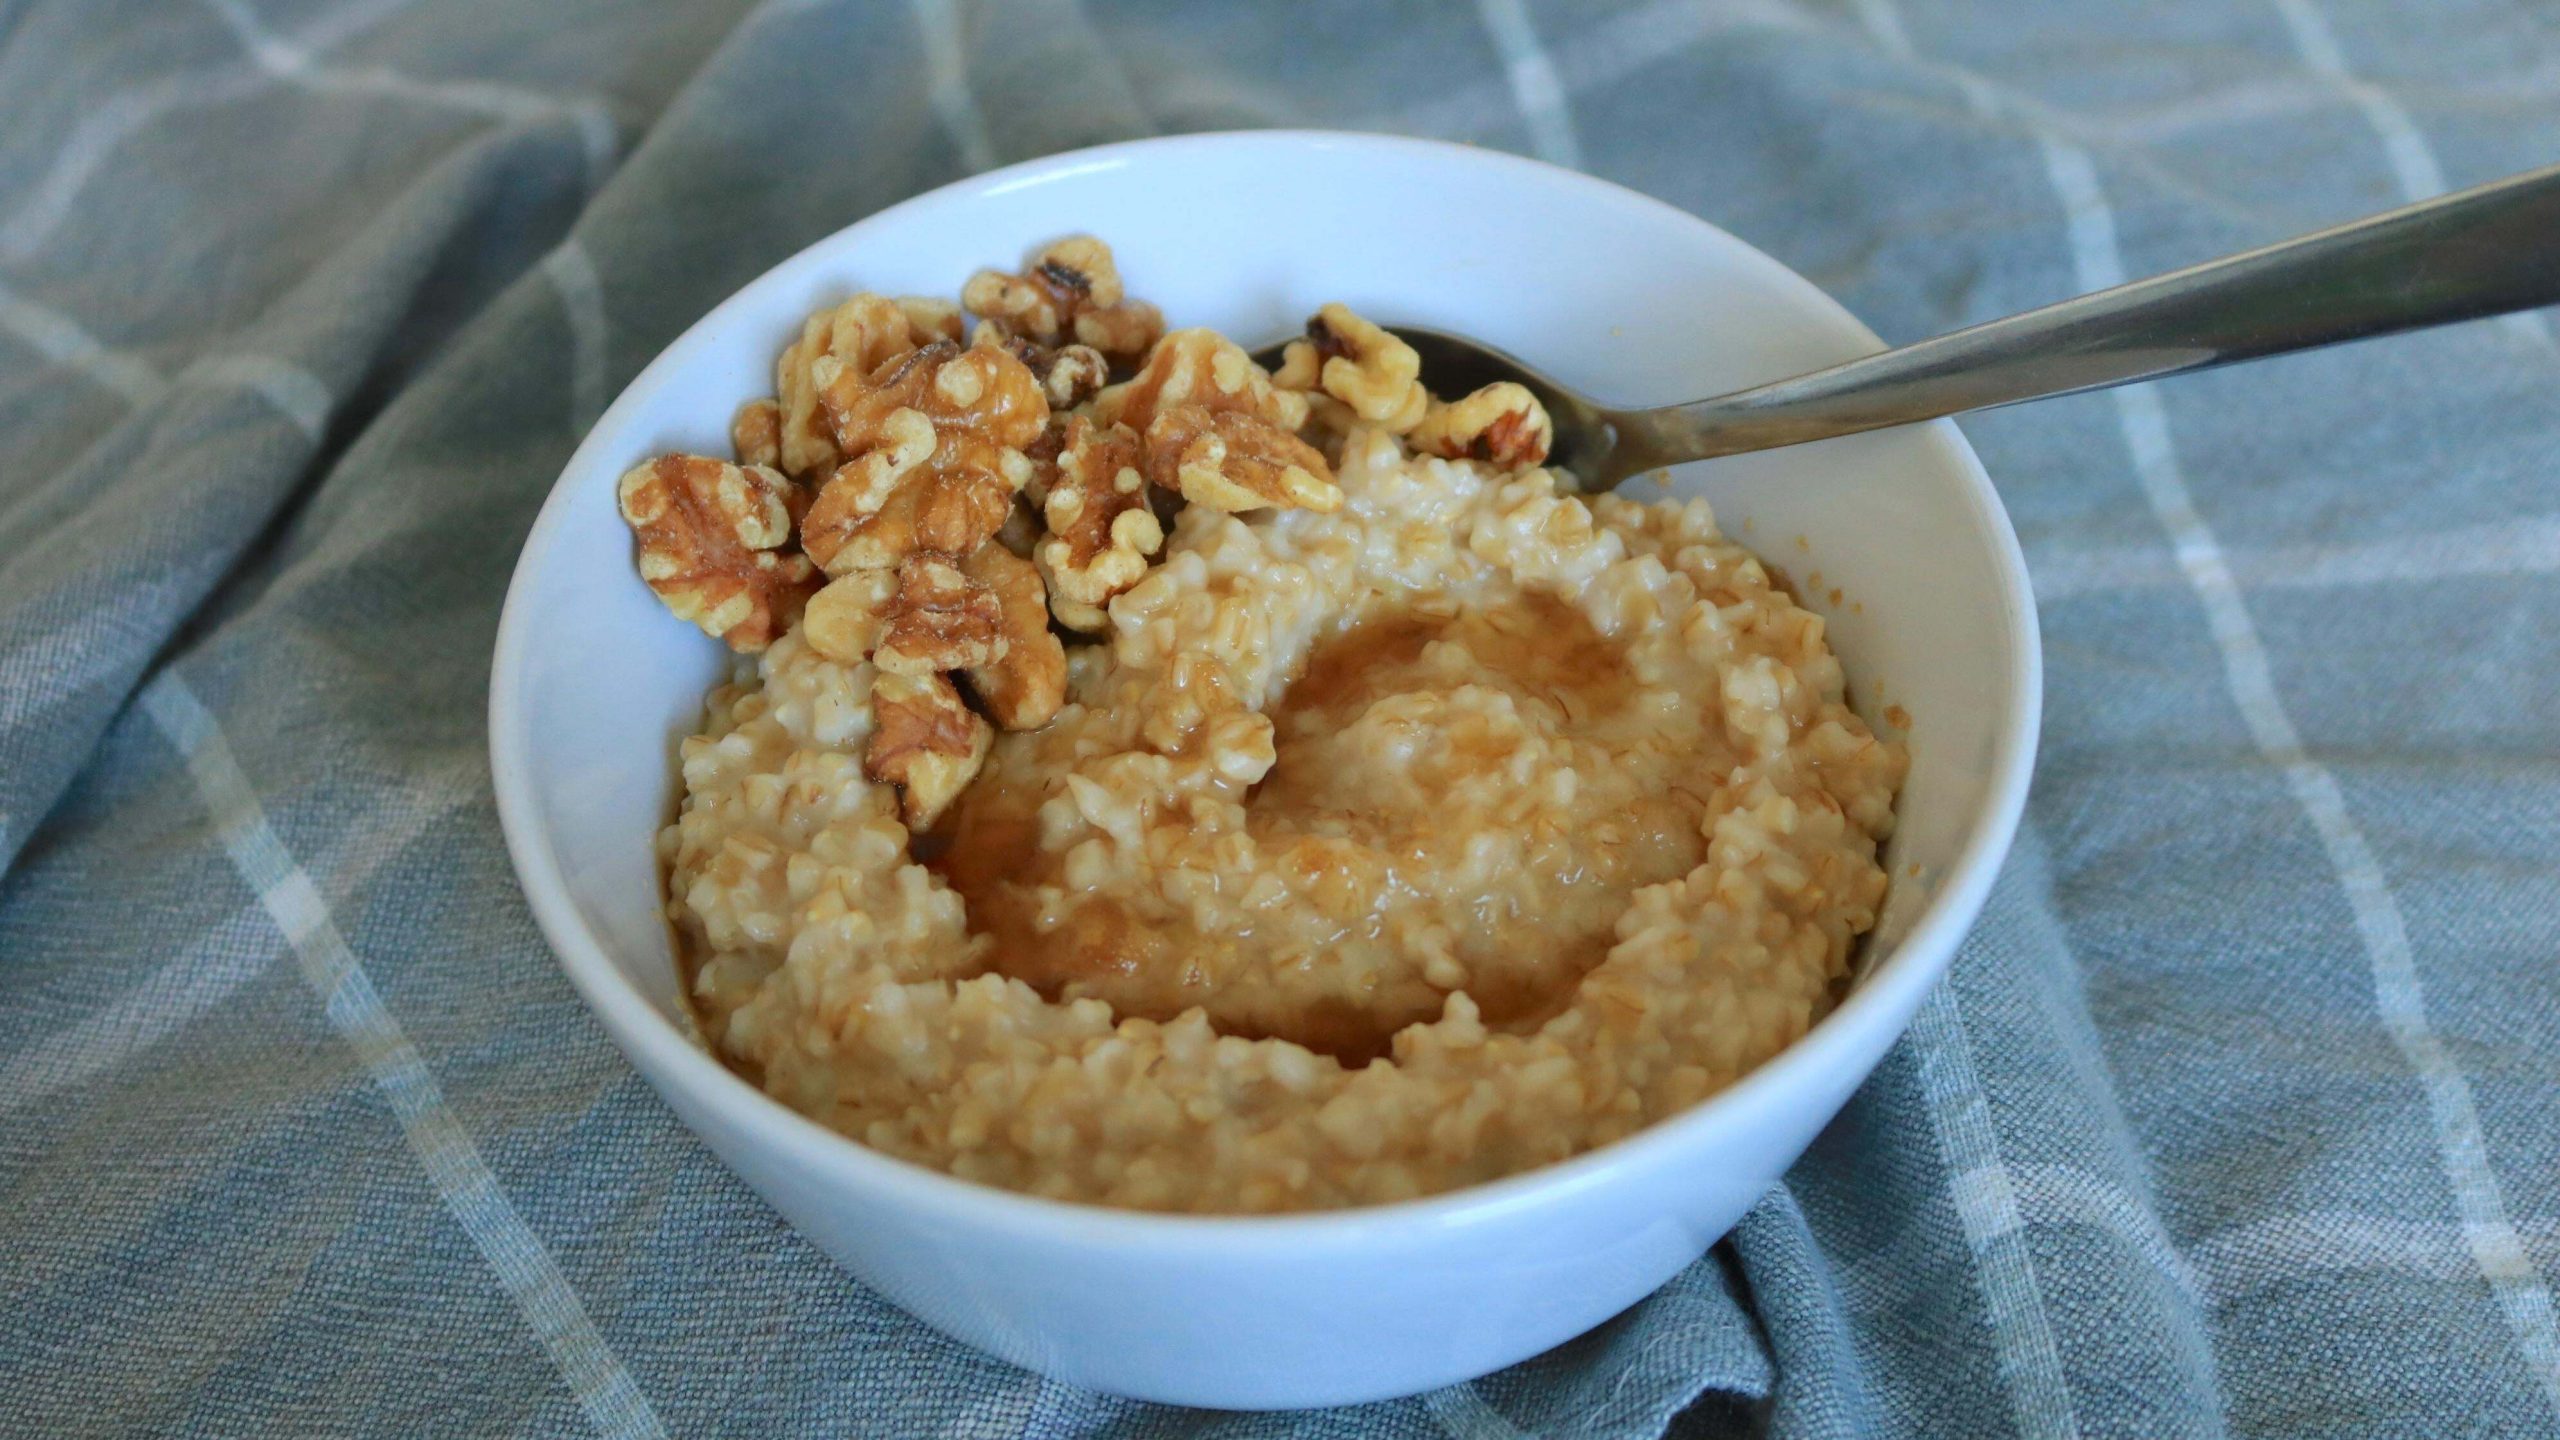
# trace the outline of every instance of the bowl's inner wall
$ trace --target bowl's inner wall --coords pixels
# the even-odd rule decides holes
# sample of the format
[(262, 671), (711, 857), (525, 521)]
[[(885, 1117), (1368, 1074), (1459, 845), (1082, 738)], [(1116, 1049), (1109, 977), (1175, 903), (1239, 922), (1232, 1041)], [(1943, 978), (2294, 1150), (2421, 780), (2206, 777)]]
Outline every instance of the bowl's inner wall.
[[(952, 295), (973, 266), (1004, 263), (1053, 235), (1088, 228), (1114, 244), (1133, 293), (1160, 303), (1171, 323), (1215, 326), (1251, 347), (1293, 331), (1320, 302), (1339, 299), (1377, 320), (1418, 322), (1482, 336), (1609, 400), (1660, 402), (1700, 396), (1834, 362), (1874, 348), (1872, 338), (1803, 280), (1723, 233), (1622, 192), (1457, 151), (1363, 152), (1316, 164), (1303, 137), (1257, 164), (1227, 148), (1170, 149), (915, 202), (831, 238), (754, 283), (680, 338), (609, 411), (563, 475), (564, 493), (528, 548), (515, 595), (534, 627), (514, 678), (534, 811), (572, 900), (618, 968), (667, 1015), (681, 1016), (652, 840), (672, 803), (674, 741), (698, 725), (704, 693), (729, 666), (723, 649), (665, 612), (637, 578), (612, 491), (623, 468), (669, 448), (723, 454), (733, 406), (770, 390), (772, 361), (808, 311), (857, 289)], [(1959, 442), (1944, 427), (1888, 432), (1683, 468), (1670, 493), (1708, 497), (1725, 528), (1794, 578), (1806, 604), (1825, 616), (1862, 714), (1908, 713), (1913, 764), (1889, 861), (1896, 883), (1869, 967), (1907, 930), (1982, 818), (1999, 728), (2017, 698), (2010, 660), (2023, 621), (2001, 599), (2001, 527)]]

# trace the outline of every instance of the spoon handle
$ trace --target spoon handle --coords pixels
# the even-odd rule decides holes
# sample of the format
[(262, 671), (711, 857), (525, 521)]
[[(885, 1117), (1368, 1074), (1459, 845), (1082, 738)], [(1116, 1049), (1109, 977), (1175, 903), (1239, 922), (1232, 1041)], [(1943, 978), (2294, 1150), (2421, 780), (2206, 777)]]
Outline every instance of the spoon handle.
[(1756, 450), (2193, 371), (2276, 354), (2560, 303), (2560, 165), (2464, 190), (2315, 233), (1978, 325), (1808, 374), (1690, 404), (1622, 414), (1620, 432), (1652, 464)]

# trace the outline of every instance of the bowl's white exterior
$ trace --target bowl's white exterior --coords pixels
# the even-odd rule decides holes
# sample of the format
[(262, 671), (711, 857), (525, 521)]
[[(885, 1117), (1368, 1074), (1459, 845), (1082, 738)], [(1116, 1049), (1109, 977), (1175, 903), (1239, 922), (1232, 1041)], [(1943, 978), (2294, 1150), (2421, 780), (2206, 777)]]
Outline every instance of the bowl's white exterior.
[(765, 1099), (698, 1048), (678, 1002), (651, 841), (669, 806), (671, 750), (726, 662), (717, 646), (666, 614), (636, 578), (612, 489), (622, 468), (671, 447), (723, 453), (732, 406), (769, 388), (772, 358), (811, 308), (856, 288), (949, 294), (968, 270), (1062, 233), (1092, 229), (1117, 246), (1126, 275), (1178, 323), (1213, 325), (1252, 344), (1288, 332), (1321, 301), (1480, 335), (1603, 397), (1650, 403), (1702, 395), (1870, 351), (1876, 338), (1803, 279), (1716, 228), (1624, 189), (1517, 158), (1431, 143), (1332, 134), (1250, 133), (1143, 142), (1054, 157), (972, 179), (905, 203), (833, 235), (766, 274), (687, 331), (619, 397), (572, 459), (529, 536), (507, 597), (491, 679), (492, 760), (502, 823), (527, 898), (574, 986), (676, 1113), (804, 1233), (880, 1292), (951, 1335), (1064, 1380), (1126, 1395), (1205, 1406), (1276, 1407), (1369, 1400), (1457, 1382), (1543, 1351), (1627, 1307), (1700, 1255), (1800, 1153), (1897, 1036), (1978, 911), (2023, 807), (2041, 690), (2034, 614), (2019, 548), (1989, 483), (1957, 430), (1945, 423), (1690, 467), (1673, 489), (1711, 498), (1726, 528), (1793, 573), (1846, 589), (1839, 604), (1808, 588), (1871, 720), (1890, 702), (1908, 709), (1913, 765), (1890, 858), (1897, 887), (1860, 984), (1802, 1042), (1725, 1093), (1636, 1137), (1554, 1167), (1425, 1201), (1335, 1214), (1260, 1219), (1156, 1217), (1048, 1202), (979, 1187), (869, 1152)]

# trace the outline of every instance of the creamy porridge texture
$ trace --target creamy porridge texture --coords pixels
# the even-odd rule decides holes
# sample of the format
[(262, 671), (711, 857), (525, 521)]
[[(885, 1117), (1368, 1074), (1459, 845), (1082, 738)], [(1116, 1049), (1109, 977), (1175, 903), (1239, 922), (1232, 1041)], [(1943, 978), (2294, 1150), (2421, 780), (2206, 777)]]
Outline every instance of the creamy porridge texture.
[[(1160, 1210), (1283, 1211), (1395, 1200), (1502, 1176), (1606, 1143), (1701, 1100), (1798, 1038), (1829, 1003), (1886, 889), (1877, 857), (1905, 761), (1851, 713), (1821, 626), (1696, 504), (1579, 497), (1543, 460), (1547, 421), (1513, 386), (1439, 402), (1400, 340), (1330, 305), (1272, 374), (1209, 331), (1160, 332), (1150, 309), (1123, 298), (1106, 249), (1079, 238), (963, 292), (978, 333), (945, 308), (864, 296), (815, 319), (781, 362), (777, 399), (740, 412), (738, 464), (669, 456), (624, 481), (647, 576), (680, 612), (753, 655), (682, 750), (683, 809), (661, 840), (706, 1036), (777, 1099), (873, 1147), (976, 1180), (1048, 1195)], [(654, 515), (713, 517), (652, 569)], [(787, 511), (805, 556), (773, 540)]]

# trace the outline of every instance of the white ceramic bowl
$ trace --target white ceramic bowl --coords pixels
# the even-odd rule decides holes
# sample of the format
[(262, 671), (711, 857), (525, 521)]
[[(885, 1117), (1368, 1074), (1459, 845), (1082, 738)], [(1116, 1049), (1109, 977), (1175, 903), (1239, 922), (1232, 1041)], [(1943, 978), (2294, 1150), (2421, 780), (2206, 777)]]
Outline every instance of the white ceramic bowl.
[(502, 823), (526, 896), (572, 983), (678, 1116), (810, 1238), (871, 1286), (945, 1333), (1064, 1380), (1128, 1396), (1229, 1408), (1367, 1401), (1470, 1378), (1548, 1349), (1624, 1309), (1701, 1255), (1806, 1147), (1896, 1038), (1976, 915), (2022, 811), (2041, 685), (2035, 621), (2020, 551), (1991, 486), (1961, 435), (1946, 423), (1689, 467), (1673, 489), (1710, 498), (1726, 528), (1810, 585), (1864, 712), (1907, 709), (1912, 766), (1889, 859), (1897, 884), (1857, 985), (1799, 1044), (1722, 1094), (1639, 1135), (1553, 1167), (1423, 1201), (1297, 1218), (1178, 1218), (1109, 1211), (987, 1189), (871, 1152), (766, 1099), (701, 1049), (681, 1009), (651, 839), (671, 807), (673, 741), (697, 726), (704, 694), (726, 667), (721, 648), (667, 613), (637, 579), (612, 490), (624, 467), (669, 448), (725, 453), (732, 407), (770, 389), (772, 360), (809, 310), (855, 289), (953, 294), (968, 270), (1080, 229), (1111, 241), (1132, 287), (1179, 324), (1210, 324), (1250, 344), (1291, 332), (1322, 301), (1482, 336), (1601, 396), (1644, 403), (1692, 398), (1877, 349), (1876, 337), (1806, 281), (1727, 234), (1662, 204), (1582, 175), (1467, 147), (1334, 133), (1244, 133), (1148, 141), (1053, 157), (966, 180), (847, 227), (767, 273), (688, 330), (620, 395), (570, 462), (528, 537), (504, 607), (491, 682), (492, 761)]

